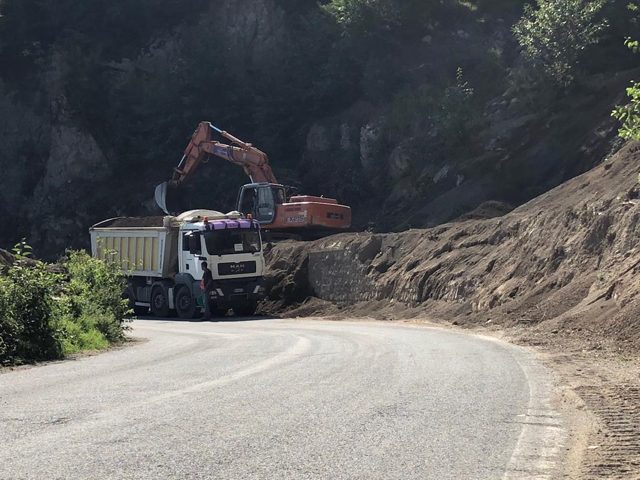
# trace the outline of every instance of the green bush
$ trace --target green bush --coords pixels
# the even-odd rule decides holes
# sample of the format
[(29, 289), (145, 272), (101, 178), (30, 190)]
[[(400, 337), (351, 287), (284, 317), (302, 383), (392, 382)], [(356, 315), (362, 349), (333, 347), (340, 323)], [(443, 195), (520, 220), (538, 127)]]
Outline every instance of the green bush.
[[(640, 84), (633, 82), (626, 90), (629, 101), (626, 105), (618, 106), (612, 111), (612, 116), (622, 123), (618, 133), (621, 138), (640, 140)], [(635, 53), (640, 52), (640, 41), (627, 38), (624, 43), (629, 49)], [(637, 21), (640, 10), (638, 6), (634, 4), (629, 4), (628, 8), (632, 13), (633, 19)]]
[(75, 318), (68, 316), (63, 316), (57, 321), (58, 330), (60, 334), (59, 339), (61, 343), (62, 349), (65, 355), (76, 353), (85, 350), (98, 350), (106, 348), (109, 344), (109, 342), (103, 333), (97, 327), (96, 320), (92, 317), (83, 316), (79, 318)]
[(63, 353), (57, 337), (54, 315), (55, 307), (55, 295), (58, 291), (60, 278), (58, 274), (51, 273), (42, 262), (29, 262), (20, 258), (13, 266), (9, 267), (0, 279), (0, 364), (59, 358)]
[(116, 265), (90, 257), (86, 252), (71, 251), (61, 265), (51, 265), (29, 259), (29, 248), (23, 243), (15, 249), (17, 261), (0, 272), (0, 365), (14, 364), (58, 358), (84, 350), (104, 349), (110, 344), (124, 339), (126, 316), (129, 312), (122, 294), (126, 281)]
[(457, 2), (445, 0), (332, 0), (320, 7), (326, 12), (342, 27), (344, 35), (352, 38), (359, 42), (368, 41), (377, 36), (381, 35), (390, 38), (390, 33), (405, 38), (414, 38), (419, 35), (424, 35), (425, 27), (430, 23), (460, 13), (460, 6)]
[(626, 90), (629, 101), (626, 105), (618, 106), (612, 111), (612, 116), (622, 123), (618, 133), (621, 138), (640, 140), (640, 84), (633, 82)]
[(322, 8), (328, 13), (336, 19), (337, 23), (344, 28), (344, 34), (355, 37), (367, 36), (372, 35), (381, 30), (389, 29), (396, 26), (400, 23), (400, 12), (396, 4), (393, 0), (333, 0), (327, 4)]
[(474, 107), (472, 103), (474, 95), (474, 90), (465, 79), (461, 68), (458, 68), (456, 74), (456, 82), (445, 89), (439, 109), (437, 118), (442, 130), (445, 141), (449, 144), (455, 144), (465, 139), (473, 125), (474, 120)]
[(537, 0), (536, 10), (530, 5), (526, 5), (523, 17), (513, 28), (514, 33), (530, 66), (544, 77), (563, 87), (570, 85), (575, 79), (576, 69), (588, 46), (597, 44), (608, 24), (607, 20), (599, 18), (602, 10), (609, 0)]
[(78, 320), (87, 317), (91, 318), (96, 328), (111, 342), (122, 340), (124, 335), (125, 318), (129, 311), (126, 300), (121, 297), (126, 285), (126, 281), (118, 265), (100, 260), (92, 257), (83, 251), (70, 251), (66, 260), (63, 264), (69, 273), (69, 281), (66, 291), (70, 305), (70, 310)]

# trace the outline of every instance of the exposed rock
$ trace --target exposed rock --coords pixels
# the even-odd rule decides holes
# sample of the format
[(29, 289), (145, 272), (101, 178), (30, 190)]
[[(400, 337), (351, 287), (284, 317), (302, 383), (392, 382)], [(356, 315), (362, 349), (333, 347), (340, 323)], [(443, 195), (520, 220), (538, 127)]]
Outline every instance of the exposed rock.
[(348, 123), (342, 123), (340, 126), (340, 148), (343, 150), (348, 150), (352, 147), (351, 136), (351, 129)]
[(376, 161), (374, 156), (375, 152), (375, 147), (380, 137), (380, 127), (375, 123), (369, 123), (360, 128), (360, 142), (359, 146), (360, 150), (360, 161), (362, 166), (366, 171), (374, 168)]
[(65, 73), (66, 66), (60, 56), (54, 52), (48, 80), (52, 116), (49, 134), (48, 156), (40, 179), (30, 198), (25, 202), (31, 229), (28, 241), (38, 247), (38, 255), (47, 258), (62, 253), (66, 248), (87, 245), (87, 230), (96, 214), (95, 209), (96, 192), (105, 189), (103, 182), (110, 176), (109, 162), (94, 138), (89, 132), (79, 127), (74, 120), (65, 96), (62, 78)]
[(391, 153), (388, 160), (389, 173), (393, 179), (397, 179), (407, 174), (411, 166), (412, 154), (409, 147), (409, 143), (405, 142), (397, 146)]
[[(609, 115), (616, 98), (630, 78), (594, 78), (591, 92), (559, 99), (552, 112), (529, 113), (527, 92), (513, 90), (490, 103), (476, 131), (460, 145), (446, 149), (436, 133), (442, 125), (420, 124), (429, 112), (394, 111), (396, 94), (419, 95), (421, 87), (454, 81), (448, 62), (457, 62), (462, 57), (442, 58), (441, 51), (454, 44), (465, 46), (469, 33), (483, 42), (511, 38), (508, 21), (487, 35), (477, 32), (471, 24), (459, 23), (445, 39), (436, 29), (443, 27), (434, 21), (420, 36), (424, 38), (389, 65), (377, 64), (374, 56), (368, 62), (374, 69), (365, 69), (363, 83), (376, 83), (380, 73), (397, 72), (381, 83), (404, 86), (367, 102), (354, 85), (353, 104), (341, 107), (334, 101), (322, 114), (330, 117), (311, 117), (304, 152), (304, 130), (269, 136), (276, 146), (286, 141), (289, 165), (276, 167), (279, 177), (312, 193), (334, 196), (353, 207), (355, 223), (358, 227), (374, 221), (381, 229), (396, 230), (411, 227), (423, 227), (454, 219), (489, 200), (519, 204), (600, 161), (611, 148), (616, 129)], [(95, 221), (115, 214), (138, 215), (153, 213), (152, 182), (148, 175), (133, 176), (121, 189), (130, 192), (112, 201), (109, 182), (112, 173), (107, 166), (116, 164), (108, 136), (85, 130), (65, 100), (65, 55), (57, 54), (62, 45), (54, 45), (46, 82), (49, 90), (41, 101), (51, 113), (38, 114), (0, 91), (0, 168), (0, 214), (12, 227), (0, 233), (0, 242), (7, 246), (24, 235), (44, 257), (54, 256), (67, 247), (87, 245), (86, 229)], [(180, 47), (190, 33), (208, 32), (207, 43), (192, 60), (210, 57), (235, 79), (259, 78), (264, 72), (277, 72), (297, 20), (287, 15), (303, 10), (275, 0), (223, 0), (172, 30), (150, 40), (147, 46), (129, 57), (104, 63), (116, 87), (128, 78), (152, 74), (173, 79), (165, 85), (172, 89), (178, 84), (173, 76), (187, 59)], [(229, 85), (230, 97), (247, 94)], [(166, 149), (174, 149), (175, 139), (166, 139)], [(259, 131), (249, 140), (264, 142)], [(186, 118), (196, 113), (192, 110), (174, 118)], [(404, 131), (389, 133), (394, 124)], [(395, 82), (395, 74), (405, 77), (402, 82)], [(268, 92), (256, 92), (257, 97), (268, 96)], [(116, 96), (118, 87), (109, 91)]]
[(0, 230), (0, 245), (12, 245), (22, 238), (28, 236), (29, 227), (27, 223), (28, 201), (42, 175), (44, 162), (50, 142), (49, 137), (51, 128), (49, 118), (38, 114), (35, 110), (4, 91), (0, 82), (0, 172), (0, 216), (2, 223)]
[(52, 127), (50, 153), (47, 161), (45, 174), (43, 179), (41, 195), (46, 196), (52, 191), (59, 195), (61, 189), (75, 182), (97, 182), (109, 175), (108, 164), (105, 156), (92, 135), (67, 122), (57, 124)]
[(434, 175), (433, 179), (433, 183), (438, 183), (442, 180), (448, 177), (452, 167), (449, 165), (445, 165)]
[(277, 64), (277, 60), (286, 47), (287, 31), (284, 12), (274, 0), (236, 0), (230, 1), (216, 2), (203, 21), (208, 22), (209, 27), (218, 31), (227, 51), (226, 59), (228, 65), (244, 69), (251, 68), (266, 70)]
[(331, 148), (331, 144), (328, 133), (326, 127), (318, 124), (313, 124), (309, 130), (306, 141), (306, 147), (308, 151), (315, 152), (325, 152)]

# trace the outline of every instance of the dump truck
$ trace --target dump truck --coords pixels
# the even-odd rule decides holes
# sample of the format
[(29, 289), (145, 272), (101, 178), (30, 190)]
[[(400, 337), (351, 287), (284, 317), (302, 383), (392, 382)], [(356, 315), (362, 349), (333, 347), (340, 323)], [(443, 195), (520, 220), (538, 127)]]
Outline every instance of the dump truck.
[[(175, 313), (182, 318), (195, 318), (201, 315), (205, 300), (209, 302), (212, 313), (219, 316), (226, 314), (230, 308), (237, 315), (244, 316), (253, 315), (264, 291), (263, 284), (264, 260), (259, 222), (235, 212), (226, 214), (210, 210), (191, 210), (177, 216), (141, 217), (119, 217), (106, 220), (90, 228), (92, 253), (94, 257), (117, 262), (129, 280), (124, 295), (137, 316), (151, 312), (154, 316), (167, 317)], [(204, 273), (201, 265), (206, 260), (215, 285), (208, 299), (199, 286)]]

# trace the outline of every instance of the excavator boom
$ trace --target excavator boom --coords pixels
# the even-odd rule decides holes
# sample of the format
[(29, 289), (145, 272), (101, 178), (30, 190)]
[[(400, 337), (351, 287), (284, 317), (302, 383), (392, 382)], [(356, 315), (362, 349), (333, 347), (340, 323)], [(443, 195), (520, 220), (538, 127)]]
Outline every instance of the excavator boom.
[[(209, 122), (200, 122), (193, 134), (178, 165), (174, 170), (171, 180), (158, 185), (155, 190), (155, 202), (165, 213), (169, 213), (166, 202), (168, 187), (177, 187), (186, 181), (196, 170), (201, 163), (210, 155), (214, 155), (240, 166), (250, 178), (252, 182), (259, 182), (278, 183), (269, 165), (268, 155), (250, 144), (243, 141), (225, 131), (214, 126)], [(225, 144), (212, 139), (214, 131), (232, 143)]]

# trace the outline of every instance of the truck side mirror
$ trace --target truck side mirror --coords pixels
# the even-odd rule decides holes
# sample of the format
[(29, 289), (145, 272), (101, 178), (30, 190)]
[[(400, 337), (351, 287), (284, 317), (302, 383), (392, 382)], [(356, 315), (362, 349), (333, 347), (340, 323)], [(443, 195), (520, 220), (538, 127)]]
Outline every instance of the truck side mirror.
[(201, 255), (201, 249), (200, 232), (193, 232), (188, 234), (189, 252), (194, 255)]

